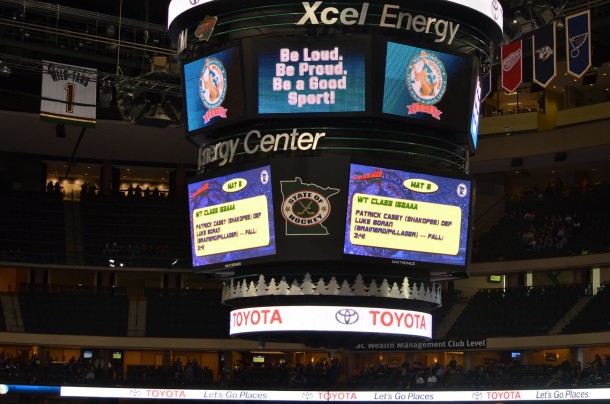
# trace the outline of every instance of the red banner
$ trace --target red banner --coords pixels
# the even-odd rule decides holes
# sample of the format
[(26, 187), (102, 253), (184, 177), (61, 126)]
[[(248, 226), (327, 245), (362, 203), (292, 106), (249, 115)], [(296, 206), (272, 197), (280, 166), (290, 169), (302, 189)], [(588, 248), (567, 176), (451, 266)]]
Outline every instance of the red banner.
[(522, 41), (518, 40), (501, 47), (501, 84), (502, 88), (509, 92), (514, 92), (522, 82), (523, 78), (523, 73), (522, 62), (523, 58), (522, 51)]

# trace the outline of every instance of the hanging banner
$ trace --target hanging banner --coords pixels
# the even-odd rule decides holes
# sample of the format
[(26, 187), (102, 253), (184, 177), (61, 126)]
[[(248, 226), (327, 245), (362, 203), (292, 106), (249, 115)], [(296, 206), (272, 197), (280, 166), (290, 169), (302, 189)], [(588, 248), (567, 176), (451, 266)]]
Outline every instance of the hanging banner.
[(482, 102), (489, 96), (492, 91), (492, 69), (491, 64), (484, 64), (481, 69), (481, 75), (480, 79), (481, 91), (480, 102)]
[(556, 76), (556, 25), (554, 20), (554, 22), (536, 30), (532, 37), (532, 41), (534, 53), (532, 58), (533, 62), (533, 81), (545, 89)]
[(501, 84), (502, 88), (509, 92), (514, 92), (522, 82), (523, 78), (522, 53), (522, 41), (518, 40), (501, 47)]
[(64, 64), (59, 64), (47, 61), (43, 61), (42, 83), (40, 116), (42, 120), (65, 124), (93, 127), (96, 123), (97, 73), (96, 69), (87, 68)]
[(582, 77), (592, 64), (591, 55), (590, 9), (585, 11), (565, 17), (566, 38), (567, 72), (578, 78)]

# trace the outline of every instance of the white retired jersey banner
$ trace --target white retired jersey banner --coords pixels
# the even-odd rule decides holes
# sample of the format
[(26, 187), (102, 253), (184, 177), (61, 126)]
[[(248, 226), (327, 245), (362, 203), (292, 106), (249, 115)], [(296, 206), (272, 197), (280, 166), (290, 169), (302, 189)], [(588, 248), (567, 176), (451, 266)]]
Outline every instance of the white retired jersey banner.
[(47, 61), (43, 61), (41, 104), (40, 119), (59, 123), (95, 127), (96, 118), (97, 70), (64, 64), (59, 64)]

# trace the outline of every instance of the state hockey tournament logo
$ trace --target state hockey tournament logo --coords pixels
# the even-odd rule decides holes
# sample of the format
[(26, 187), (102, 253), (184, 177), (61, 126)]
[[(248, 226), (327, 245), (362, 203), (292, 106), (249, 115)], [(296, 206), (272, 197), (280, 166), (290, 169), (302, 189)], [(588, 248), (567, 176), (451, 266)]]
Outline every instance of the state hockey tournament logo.
[(225, 68), (221, 61), (216, 58), (207, 58), (201, 70), (199, 81), (199, 96), (203, 104), (208, 110), (203, 118), (206, 124), (214, 117), (226, 118), (227, 109), (221, 106), (225, 99), (227, 88), (227, 77)]
[(315, 184), (311, 184), (303, 183), (300, 177), (296, 177), (294, 181), (280, 181), (283, 200), (281, 207), (282, 214), (286, 221), (286, 235), (329, 235), (327, 227), (323, 226), (323, 222), (328, 219), (331, 211), (331, 205), (329, 198), (339, 192), (339, 189), (331, 188), (327, 187), (323, 188)]
[(441, 111), (433, 105), (441, 101), (445, 93), (447, 84), (447, 76), (445, 68), (443, 64), (439, 58), (422, 50), (419, 55), (414, 56), (409, 62), (406, 71), (406, 82), (407, 88), (411, 97), (416, 103), (408, 105), (408, 114), (424, 113), (430, 115), (436, 119), (440, 120)]

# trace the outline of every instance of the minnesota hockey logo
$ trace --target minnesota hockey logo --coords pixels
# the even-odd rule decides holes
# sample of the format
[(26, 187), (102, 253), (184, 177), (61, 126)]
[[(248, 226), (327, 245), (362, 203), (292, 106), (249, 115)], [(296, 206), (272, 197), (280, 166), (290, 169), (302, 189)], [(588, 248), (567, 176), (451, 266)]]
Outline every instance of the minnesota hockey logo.
[(434, 107), (443, 97), (445, 93), (447, 84), (447, 76), (445, 68), (441, 60), (433, 54), (429, 54), (422, 50), (419, 55), (414, 56), (409, 62), (406, 71), (406, 84), (410, 96), (416, 102), (408, 106), (408, 114), (425, 113), (430, 115), (439, 120), (442, 113), (438, 108)]
[(227, 89), (227, 77), (225, 68), (221, 61), (216, 58), (207, 58), (201, 70), (199, 81), (199, 95), (203, 104), (208, 110), (203, 118), (205, 123), (208, 123), (212, 118), (217, 117), (226, 118), (226, 114), (227, 110), (221, 106), (225, 98)]
[(340, 189), (328, 188), (323, 188), (315, 184), (307, 184), (302, 182), (301, 178), (296, 177), (294, 181), (281, 181), (281, 189), (283, 197), (283, 202), (281, 206), (282, 214), (286, 221), (286, 235), (329, 235), (328, 230), (322, 223), (329, 217), (331, 210), (330, 197), (338, 193)]

